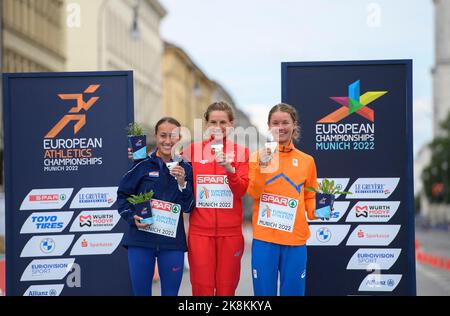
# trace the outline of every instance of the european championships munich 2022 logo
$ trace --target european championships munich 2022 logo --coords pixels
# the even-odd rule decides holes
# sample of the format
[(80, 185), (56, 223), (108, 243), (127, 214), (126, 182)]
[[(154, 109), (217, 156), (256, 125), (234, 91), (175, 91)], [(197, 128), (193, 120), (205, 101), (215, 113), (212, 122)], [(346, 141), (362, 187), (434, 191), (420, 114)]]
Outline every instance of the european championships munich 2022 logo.
[[(360, 79), (348, 85), (348, 96), (336, 97), (329, 98), (342, 106), (340, 108), (324, 117), (317, 122), (315, 131), (316, 147), (317, 151), (325, 150), (329, 151), (348, 150), (375, 150), (375, 110), (367, 106), (389, 92), (387, 91), (368, 91), (361, 95), (360, 90)], [(341, 123), (344, 119), (353, 115), (357, 115), (363, 118), (365, 122), (361, 123), (353, 122)]]

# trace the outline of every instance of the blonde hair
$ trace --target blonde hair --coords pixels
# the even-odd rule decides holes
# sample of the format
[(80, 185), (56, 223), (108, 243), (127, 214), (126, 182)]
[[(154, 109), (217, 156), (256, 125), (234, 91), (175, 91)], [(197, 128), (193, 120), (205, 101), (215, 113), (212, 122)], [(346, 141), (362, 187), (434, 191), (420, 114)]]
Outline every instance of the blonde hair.
[(297, 111), (296, 110), (293, 106), (285, 103), (279, 103), (271, 108), (271, 109), (268, 116), (268, 124), (270, 124), (270, 120), (272, 116), (275, 112), (283, 112), (288, 113), (291, 117), (293, 121), (294, 125), (294, 131), (292, 137), (294, 140), (298, 140), (300, 137), (300, 129)]
[(230, 122), (234, 121), (234, 114), (233, 109), (227, 102), (221, 101), (219, 102), (215, 102), (209, 105), (204, 115), (205, 120), (209, 122), (209, 116), (211, 112), (216, 111), (221, 111), (226, 112), (230, 121)]

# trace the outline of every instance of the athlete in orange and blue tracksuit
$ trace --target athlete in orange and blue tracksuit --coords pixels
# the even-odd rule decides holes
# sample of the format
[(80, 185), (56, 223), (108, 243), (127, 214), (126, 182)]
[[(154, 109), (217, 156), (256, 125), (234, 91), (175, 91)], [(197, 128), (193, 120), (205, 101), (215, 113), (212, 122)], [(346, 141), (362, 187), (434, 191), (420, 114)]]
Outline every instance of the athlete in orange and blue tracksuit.
[(315, 193), (305, 190), (305, 186), (316, 187), (316, 169), (314, 159), (310, 156), (295, 148), (292, 142), (287, 146), (279, 145), (278, 152), (266, 167), (261, 167), (258, 153), (253, 154), (250, 163), (248, 194), (254, 199), (253, 214), (252, 268), (254, 292), (256, 296), (277, 296), (278, 272), (280, 273), (280, 295), (304, 295), (305, 291), (306, 267), (307, 257), (306, 242), (310, 236), (310, 231), (306, 217), (312, 220), (317, 219), (314, 214), (315, 210)]

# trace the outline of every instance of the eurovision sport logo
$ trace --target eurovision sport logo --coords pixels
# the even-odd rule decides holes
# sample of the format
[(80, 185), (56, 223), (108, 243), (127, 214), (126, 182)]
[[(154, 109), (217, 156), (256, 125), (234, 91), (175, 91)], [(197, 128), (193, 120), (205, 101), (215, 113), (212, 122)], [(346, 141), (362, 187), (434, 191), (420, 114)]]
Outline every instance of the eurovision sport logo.
[(33, 260), (26, 268), (22, 275), (20, 282), (29, 281), (57, 280), (62, 279), (70, 272), (75, 261), (75, 258), (64, 258), (62, 259), (47, 259)]
[(347, 266), (347, 270), (389, 270), (397, 261), (400, 255), (401, 251), (402, 250), (398, 248), (394, 249), (383, 248), (385, 249), (372, 249), (367, 248), (357, 250), (350, 260)]
[[(336, 96), (329, 98), (341, 107), (317, 121), (315, 133), (316, 144), (315, 146), (317, 151), (325, 150), (330, 151), (352, 150), (359, 151), (374, 150), (376, 142), (374, 102), (389, 92), (387, 91), (367, 91), (361, 95), (360, 91), (362, 83), (358, 80), (349, 84), (347, 90), (347, 96)], [(356, 120), (356, 117), (361, 119)]]

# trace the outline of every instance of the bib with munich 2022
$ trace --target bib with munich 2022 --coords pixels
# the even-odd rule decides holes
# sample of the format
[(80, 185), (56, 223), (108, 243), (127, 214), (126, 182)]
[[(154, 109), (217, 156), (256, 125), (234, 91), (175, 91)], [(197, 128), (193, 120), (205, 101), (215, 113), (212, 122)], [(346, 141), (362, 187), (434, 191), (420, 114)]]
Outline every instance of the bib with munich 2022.
[(273, 194), (263, 193), (260, 198), (259, 212), (257, 224), (261, 226), (275, 229), (287, 232), (293, 232), (294, 226), (298, 205), (298, 200), (291, 198)]
[(214, 208), (233, 209), (233, 194), (228, 184), (228, 179), (226, 175), (197, 175), (196, 180), (196, 208)]

